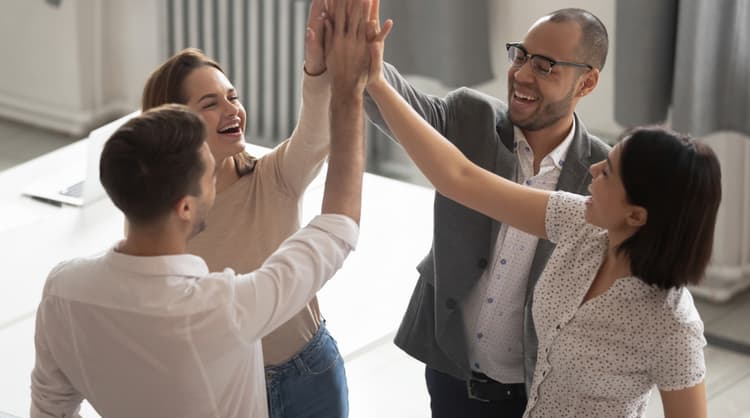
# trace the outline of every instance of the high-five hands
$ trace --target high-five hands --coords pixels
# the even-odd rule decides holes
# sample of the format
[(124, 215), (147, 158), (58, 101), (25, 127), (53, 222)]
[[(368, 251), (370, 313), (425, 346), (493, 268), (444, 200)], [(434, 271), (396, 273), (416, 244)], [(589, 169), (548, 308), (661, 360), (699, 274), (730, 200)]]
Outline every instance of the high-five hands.
[(379, 0), (372, 0), (370, 12), (370, 19), (368, 23), (367, 38), (370, 51), (370, 70), (368, 76), (368, 86), (377, 81), (382, 81), (382, 73), (384, 46), (384, 42), (393, 26), (393, 21), (389, 19), (380, 27), (379, 4)]
[(338, 92), (354, 92), (360, 94), (364, 91), (370, 66), (370, 53), (367, 43), (367, 35), (370, 10), (370, 0), (333, 0), (332, 4), (334, 9), (333, 20), (325, 19), (325, 50), (327, 51), (326, 64), (331, 76), (332, 88), (334, 96)]
[[(382, 73), (384, 42), (393, 26), (392, 20), (387, 20), (381, 28), (379, 14), (379, 0), (329, 0), (329, 6), (334, 9), (334, 13), (328, 13), (325, 22), (325, 31), (326, 35), (324, 48), (327, 54), (334, 48), (333, 43), (337, 30), (342, 30), (346, 33), (338, 35), (340, 36), (348, 34), (357, 36), (356, 46), (350, 41), (348, 51), (340, 51), (337, 59), (349, 60), (354, 59), (359, 61), (363, 58), (358, 52), (353, 56), (353, 48), (363, 47), (360, 30), (364, 28), (364, 32), (369, 58), (368, 70), (366, 75), (367, 87), (376, 81), (382, 81)], [(359, 65), (353, 62), (343, 71), (356, 71)], [(352, 32), (350, 23), (360, 17), (356, 24), (356, 32)], [(366, 19), (364, 25), (362, 19)]]
[(325, 38), (325, 21), (327, 18), (327, 9), (326, 0), (313, 0), (310, 7), (305, 36), (305, 54), (304, 58), (305, 62), (304, 67), (306, 72), (310, 75), (314, 76), (319, 75), (326, 71), (326, 54), (324, 42)]

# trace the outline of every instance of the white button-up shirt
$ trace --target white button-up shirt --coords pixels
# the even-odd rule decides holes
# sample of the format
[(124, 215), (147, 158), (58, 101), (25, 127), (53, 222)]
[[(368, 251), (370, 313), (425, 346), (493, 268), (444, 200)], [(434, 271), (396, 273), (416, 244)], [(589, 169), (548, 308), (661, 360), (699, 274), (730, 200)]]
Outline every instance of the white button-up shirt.
[(608, 231), (586, 223), (584, 217), (585, 197), (558, 191), (550, 196), (546, 213), (546, 231), (549, 239), (556, 247), (534, 290), (533, 315), (539, 342), (536, 368), (524, 417), (643, 417), (652, 388), (656, 386), (661, 390), (679, 390), (694, 386), (704, 379), (705, 373), (703, 325), (689, 292), (685, 287), (666, 290), (650, 285), (636, 277), (620, 277), (605, 293), (582, 303), (604, 259), (608, 246)]
[[(536, 249), (538, 238), (503, 223), (499, 231), (490, 263), (464, 304), (465, 322), (471, 368), (503, 383), (524, 383), (523, 352), (523, 315), (528, 276)], [(518, 163), (515, 182), (539, 189), (555, 190), (569, 148), (575, 132), (576, 124), (574, 119), (570, 131), (561, 143), (542, 159), (538, 173), (534, 173), (534, 154), (521, 130), (515, 126), (514, 135)]]
[(32, 373), (32, 396), (31, 417), (74, 417), (84, 397), (103, 417), (268, 417), (260, 339), (298, 312), (339, 268), (358, 240), (358, 225), (342, 215), (322, 215), (293, 235), (255, 272), (239, 275), (229, 269), (211, 274), (202, 258), (188, 254), (152, 257), (129, 256), (112, 249), (99, 256), (72, 260), (58, 265), (49, 275), (37, 314), (35, 367)]

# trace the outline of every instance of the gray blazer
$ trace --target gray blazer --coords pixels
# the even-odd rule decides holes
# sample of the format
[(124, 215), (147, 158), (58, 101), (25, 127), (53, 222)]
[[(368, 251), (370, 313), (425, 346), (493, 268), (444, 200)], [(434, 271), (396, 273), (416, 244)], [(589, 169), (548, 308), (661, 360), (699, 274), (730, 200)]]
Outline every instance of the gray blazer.
[[(471, 371), (468, 358), (461, 306), (487, 266), (501, 223), (435, 193), (434, 205), (433, 247), (417, 267), (420, 276), (395, 339), (395, 344), (409, 354), (430, 367), (464, 380), (470, 377)], [(453, 143), (472, 161), (482, 167), (511, 180), (516, 170), (517, 159), (513, 152), (514, 134), (513, 126), (507, 116), (507, 105), (498, 99), (467, 88), (461, 88), (450, 93), (444, 99), (417, 92), (389, 63), (384, 65), (384, 75), (388, 81), (424, 119)], [(591, 179), (588, 170), (591, 164), (604, 159), (610, 148), (597, 138), (587, 133), (585, 127), (576, 116), (577, 128), (558, 182), (558, 189), (585, 194)], [(531, 380), (536, 361), (537, 341), (531, 314), (532, 290), (554, 247), (549, 241), (540, 240), (532, 263), (526, 294), (524, 328), (525, 373), (528, 386)], [(369, 119), (389, 136), (393, 137), (372, 99), (365, 97), (365, 108)]]

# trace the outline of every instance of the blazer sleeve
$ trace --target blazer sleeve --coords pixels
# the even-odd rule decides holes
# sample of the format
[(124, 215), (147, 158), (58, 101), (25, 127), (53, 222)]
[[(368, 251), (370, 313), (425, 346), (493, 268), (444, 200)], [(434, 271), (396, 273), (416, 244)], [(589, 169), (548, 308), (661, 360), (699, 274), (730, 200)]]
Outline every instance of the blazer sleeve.
[[(434, 128), (444, 136), (446, 133), (446, 125), (448, 110), (447, 102), (445, 99), (423, 93), (414, 88), (392, 65), (384, 62), (383, 73), (386, 80), (409, 104), (416, 112)], [(366, 93), (365, 96), (365, 109), (368, 119), (382, 131), (392, 139), (396, 140), (394, 136), (389, 129), (379, 110), (374, 100)]]

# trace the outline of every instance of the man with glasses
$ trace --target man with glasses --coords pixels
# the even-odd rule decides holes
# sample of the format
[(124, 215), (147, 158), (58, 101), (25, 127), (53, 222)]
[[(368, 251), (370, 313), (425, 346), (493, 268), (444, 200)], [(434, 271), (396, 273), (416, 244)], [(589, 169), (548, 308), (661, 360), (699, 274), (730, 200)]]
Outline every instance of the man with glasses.
[[(434, 236), (432, 249), (417, 267), (420, 277), (395, 340), (396, 345), (426, 364), (426, 377), (433, 417), (521, 417), (527, 400), (524, 384), (531, 384), (537, 353), (537, 342), (531, 315), (533, 288), (553, 248), (552, 244), (509, 227), (436, 194), (434, 209)], [(506, 45), (509, 60), (508, 81), (508, 103), (467, 88), (457, 89), (442, 99), (419, 92), (390, 65), (384, 64), (384, 76), (425, 120), (455, 144), (475, 163), (508, 179), (546, 190), (558, 189), (584, 194), (590, 182), (588, 166), (607, 157), (608, 146), (588, 133), (574, 111), (579, 100), (595, 89), (607, 56), (608, 40), (606, 28), (596, 16), (582, 9), (563, 9), (542, 17), (531, 26), (523, 41)], [(367, 117), (383, 131), (390, 134), (374, 102), (368, 98), (366, 102)]]

